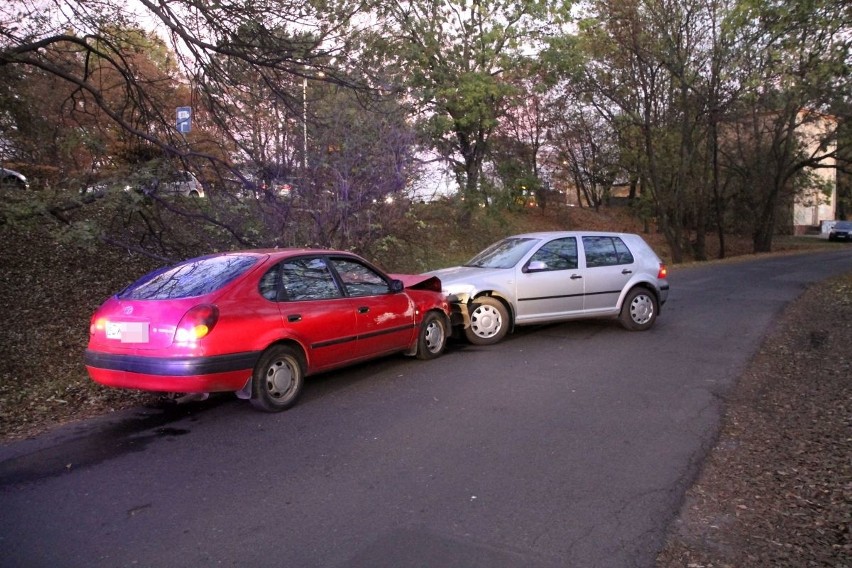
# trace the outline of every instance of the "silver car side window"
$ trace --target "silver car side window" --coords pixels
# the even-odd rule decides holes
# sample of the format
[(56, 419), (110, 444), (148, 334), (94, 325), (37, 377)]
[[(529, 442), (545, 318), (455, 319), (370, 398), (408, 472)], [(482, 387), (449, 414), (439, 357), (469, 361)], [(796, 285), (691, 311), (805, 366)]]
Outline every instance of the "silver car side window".
[(602, 236), (585, 236), (582, 238), (585, 251), (586, 262), (586, 266), (590, 268), (594, 267), (611, 266), (625, 264), (631, 264), (634, 260), (632, 254), (622, 240), (618, 237)]
[(634, 262), (634, 258), (631, 252), (624, 242), (620, 238), (614, 237), (613, 239), (613, 243), (615, 247), (617, 256), (617, 264), (630, 264)]
[(551, 271), (572, 269), (576, 269), (578, 265), (578, 255), (576, 238), (572, 237), (567, 237), (553, 240), (545, 244), (537, 251), (533, 255), (529, 260), (529, 264), (535, 262), (540, 263), (544, 263), (544, 268), (539, 268), (536, 270), (547, 271)]

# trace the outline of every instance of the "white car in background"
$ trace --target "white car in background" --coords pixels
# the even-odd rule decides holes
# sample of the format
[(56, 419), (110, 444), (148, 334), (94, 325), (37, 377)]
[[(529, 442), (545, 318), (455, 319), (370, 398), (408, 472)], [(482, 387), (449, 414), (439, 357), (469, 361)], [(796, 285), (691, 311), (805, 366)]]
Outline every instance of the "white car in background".
[(453, 324), (461, 328), (466, 338), (473, 344), (486, 345), (498, 342), (516, 325), (542, 324), (582, 318), (618, 318), (625, 329), (638, 331), (650, 329), (667, 298), (669, 288), (666, 265), (639, 235), (627, 233), (568, 231), (531, 233), (512, 236), (493, 244), (462, 266), (447, 268), (426, 273), (439, 278), (453, 309)]
[(110, 191), (119, 191), (129, 192), (134, 191), (147, 195), (158, 195), (163, 196), (180, 195), (186, 197), (205, 197), (204, 187), (193, 173), (183, 170), (160, 175), (142, 172), (133, 174), (122, 173), (113, 173), (85, 187), (82, 193), (104, 193)]
[(179, 195), (186, 197), (205, 197), (204, 188), (195, 175), (186, 170), (173, 173), (161, 179), (156, 180), (146, 188), (151, 192)]
[(27, 179), (24, 175), (17, 171), (5, 168), (0, 168), (0, 187), (4, 188), (21, 189), (29, 189), (29, 184)]

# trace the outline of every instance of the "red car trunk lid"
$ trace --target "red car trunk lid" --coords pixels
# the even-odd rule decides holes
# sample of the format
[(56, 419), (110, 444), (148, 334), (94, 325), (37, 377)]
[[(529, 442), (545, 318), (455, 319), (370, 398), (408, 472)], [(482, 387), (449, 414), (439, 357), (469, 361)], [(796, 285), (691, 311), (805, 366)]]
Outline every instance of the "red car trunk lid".
[(120, 300), (113, 297), (100, 308), (93, 317), (90, 338), (90, 347), (141, 349), (162, 349), (172, 345), (177, 327), (185, 313), (194, 306), (200, 303), (198, 298), (191, 298), (184, 300), (159, 301), (155, 300)]

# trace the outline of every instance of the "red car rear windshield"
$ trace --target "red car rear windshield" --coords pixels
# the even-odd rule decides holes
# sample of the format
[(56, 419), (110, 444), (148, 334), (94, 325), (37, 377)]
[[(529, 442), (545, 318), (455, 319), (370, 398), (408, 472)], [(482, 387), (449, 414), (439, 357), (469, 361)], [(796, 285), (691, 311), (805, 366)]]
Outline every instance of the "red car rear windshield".
[(133, 300), (159, 300), (184, 298), (205, 295), (217, 290), (241, 275), (259, 260), (258, 256), (242, 255), (223, 255), (193, 259), (174, 266), (151, 273), (141, 278), (118, 294), (118, 298)]

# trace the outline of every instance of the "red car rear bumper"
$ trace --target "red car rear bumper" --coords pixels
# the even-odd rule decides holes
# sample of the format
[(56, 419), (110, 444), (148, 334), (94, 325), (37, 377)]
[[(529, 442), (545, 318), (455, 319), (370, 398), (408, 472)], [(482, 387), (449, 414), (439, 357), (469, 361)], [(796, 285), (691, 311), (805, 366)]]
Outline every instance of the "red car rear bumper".
[(235, 391), (242, 389), (250, 378), (259, 353), (244, 353), (210, 357), (172, 358), (145, 357), (114, 354), (87, 350), (85, 356), (85, 364), (90, 377), (96, 382), (113, 387), (162, 392), (212, 392)]

